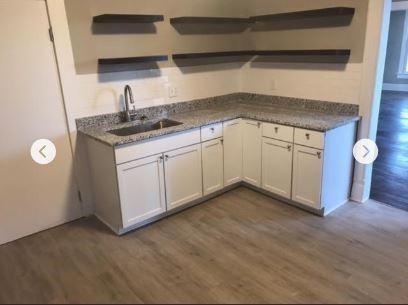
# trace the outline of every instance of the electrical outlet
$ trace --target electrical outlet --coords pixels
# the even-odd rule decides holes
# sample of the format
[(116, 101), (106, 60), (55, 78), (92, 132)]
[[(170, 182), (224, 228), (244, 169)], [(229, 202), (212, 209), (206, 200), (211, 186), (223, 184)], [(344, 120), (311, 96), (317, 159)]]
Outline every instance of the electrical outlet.
[(170, 98), (174, 98), (178, 96), (178, 92), (177, 87), (173, 86), (169, 86), (168, 89), (168, 97)]

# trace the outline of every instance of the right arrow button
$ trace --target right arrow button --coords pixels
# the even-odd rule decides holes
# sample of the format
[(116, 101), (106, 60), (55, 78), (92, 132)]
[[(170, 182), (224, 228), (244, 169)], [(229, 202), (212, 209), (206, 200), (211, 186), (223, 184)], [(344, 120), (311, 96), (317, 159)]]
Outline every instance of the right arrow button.
[(369, 139), (362, 139), (356, 143), (353, 150), (353, 154), (357, 162), (367, 165), (372, 163), (377, 159), (378, 155), (378, 148), (375, 142)]

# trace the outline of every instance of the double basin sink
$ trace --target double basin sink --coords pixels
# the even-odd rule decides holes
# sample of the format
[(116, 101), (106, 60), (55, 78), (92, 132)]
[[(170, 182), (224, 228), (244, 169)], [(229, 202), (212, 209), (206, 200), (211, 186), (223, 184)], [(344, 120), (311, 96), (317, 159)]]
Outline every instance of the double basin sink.
[(117, 136), (128, 136), (146, 132), (163, 129), (175, 126), (182, 125), (183, 123), (176, 121), (168, 119), (162, 119), (162, 120), (150, 122), (123, 128), (108, 131), (108, 132)]

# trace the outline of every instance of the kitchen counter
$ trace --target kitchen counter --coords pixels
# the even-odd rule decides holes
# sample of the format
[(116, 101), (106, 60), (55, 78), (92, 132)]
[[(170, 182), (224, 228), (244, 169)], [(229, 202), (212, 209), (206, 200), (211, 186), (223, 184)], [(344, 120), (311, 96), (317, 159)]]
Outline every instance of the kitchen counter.
[(154, 120), (165, 118), (182, 122), (182, 125), (126, 136), (117, 136), (108, 132), (110, 130), (141, 124), (140, 120), (128, 123), (121, 123), (121, 114), (104, 115), (77, 120), (78, 132), (113, 147), (137, 142), (157, 137), (200, 127), (237, 118), (251, 119), (323, 132), (336, 128), (360, 119), (357, 105), (334, 103), (319, 101), (310, 101), (298, 99), (239, 93), (225, 96), (149, 108), (137, 110), (140, 114), (146, 115), (149, 119)]

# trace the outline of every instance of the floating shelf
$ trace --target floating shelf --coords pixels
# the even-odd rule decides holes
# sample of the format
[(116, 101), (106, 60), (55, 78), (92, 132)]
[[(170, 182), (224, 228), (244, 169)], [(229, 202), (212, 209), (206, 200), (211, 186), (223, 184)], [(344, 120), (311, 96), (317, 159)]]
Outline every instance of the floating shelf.
[(98, 62), (99, 65), (106, 65), (125, 64), (132, 64), (145, 63), (162, 61), (166, 61), (168, 60), (168, 56), (164, 55), (159, 55), (157, 56), (143, 56), (137, 57), (117, 58), (107, 58), (99, 59)]
[(175, 18), (171, 18), (170, 21), (171, 24), (191, 24), (198, 23), (213, 24), (238, 23), (242, 24), (246, 24), (252, 22), (247, 18), (241, 18), (221, 17), (177, 17)]
[(165, 20), (163, 15), (140, 15), (118, 14), (103, 14), (105, 15), (94, 16), (93, 18), (93, 22), (96, 23), (152, 23), (161, 21)]
[(251, 17), (249, 18), (251, 22), (264, 22), (281, 21), (285, 21), (301, 19), (307, 19), (327, 17), (346, 16), (353, 16), (355, 13), (355, 8), (343, 7), (331, 7), (333, 8), (328, 8), (312, 10), (300, 11), (284, 13), (264, 15)]
[(172, 58), (175, 59), (192, 59), (207, 58), (222, 57), (243, 56), (252, 56), (254, 55), (254, 51), (248, 50), (250, 51), (235, 51), (217, 52), (197, 53), (172, 54)]
[(217, 52), (203, 53), (194, 53), (174, 54), (172, 59), (190, 59), (209, 58), (213, 57), (244, 56), (334, 56), (349, 57), (351, 54), (351, 50), (347, 49), (321, 49), (319, 50), (260, 50), (256, 51), (252, 50), (242, 51)]
[(316, 50), (265, 50), (253, 51), (254, 55), (263, 56), (336, 56), (349, 57), (351, 54), (351, 50), (347, 49), (320, 49)]

